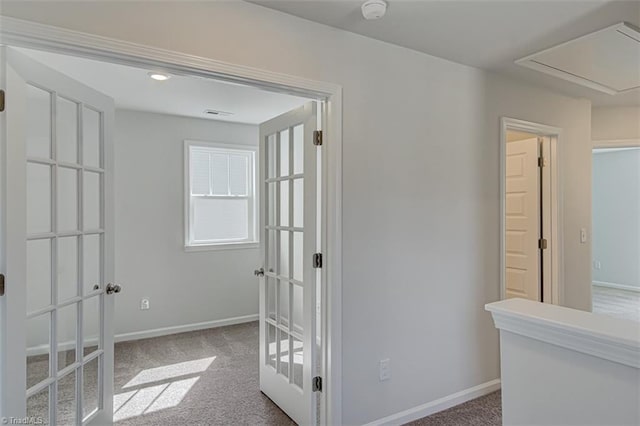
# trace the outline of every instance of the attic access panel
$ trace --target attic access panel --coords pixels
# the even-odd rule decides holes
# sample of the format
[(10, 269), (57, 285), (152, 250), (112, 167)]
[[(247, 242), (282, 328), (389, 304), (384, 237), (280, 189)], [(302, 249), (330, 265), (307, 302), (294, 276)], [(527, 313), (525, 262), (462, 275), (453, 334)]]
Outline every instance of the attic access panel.
[(626, 23), (620, 23), (533, 54), (516, 61), (517, 64), (533, 69), (612, 95), (640, 88), (640, 32)]

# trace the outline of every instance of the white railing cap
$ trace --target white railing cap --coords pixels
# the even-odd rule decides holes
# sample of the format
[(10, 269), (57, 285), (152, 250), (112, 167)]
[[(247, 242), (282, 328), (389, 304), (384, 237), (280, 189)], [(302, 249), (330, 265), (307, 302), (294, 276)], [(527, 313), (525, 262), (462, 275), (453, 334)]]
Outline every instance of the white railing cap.
[(495, 325), (498, 329), (507, 331), (555, 345), (637, 368), (640, 368), (640, 323), (630, 320), (620, 319), (550, 304), (546, 304), (518, 298), (513, 298), (485, 305), (485, 309), (492, 313)]

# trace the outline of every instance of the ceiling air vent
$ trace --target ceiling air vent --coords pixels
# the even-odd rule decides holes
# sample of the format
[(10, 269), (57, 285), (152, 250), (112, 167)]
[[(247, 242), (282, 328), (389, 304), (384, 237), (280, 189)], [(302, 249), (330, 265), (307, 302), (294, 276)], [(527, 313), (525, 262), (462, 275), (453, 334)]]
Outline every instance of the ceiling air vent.
[(224, 117), (231, 116), (234, 114), (231, 112), (222, 111), (218, 110), (208, 109), (204, 111), (204, 115), (211, 117)]
[(593, 89), (613, 95), (640, 88), (640, 32), (629, 24), (620, 23), (550, 48), (517, 60), (517, 64), (555, 76)]

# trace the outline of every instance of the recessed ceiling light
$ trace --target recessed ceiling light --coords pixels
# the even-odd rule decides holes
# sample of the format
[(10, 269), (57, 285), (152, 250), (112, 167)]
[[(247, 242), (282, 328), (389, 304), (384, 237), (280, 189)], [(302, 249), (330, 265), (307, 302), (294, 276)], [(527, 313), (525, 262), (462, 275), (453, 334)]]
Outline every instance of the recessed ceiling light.
[(165, 81), (171, 78), (171, 76), (167, 74), (159, 72), (157, 72), (151, 71), (153, 72), (149, 72), (148, 75), (151, 79), (158, 81)]

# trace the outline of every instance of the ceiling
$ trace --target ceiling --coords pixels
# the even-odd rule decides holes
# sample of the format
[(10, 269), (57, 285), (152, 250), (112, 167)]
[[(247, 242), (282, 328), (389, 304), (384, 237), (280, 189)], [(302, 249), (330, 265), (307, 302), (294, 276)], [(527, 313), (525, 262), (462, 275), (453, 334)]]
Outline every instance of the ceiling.
[[(187, 76), (173, 76), (167, 81), (154, 81), (147, 75), (150, 70), (46, 52), (27, 49), (18, 49), (23, 53), (44, 64), (114, 99), (118, 108), (189, 117), (243, 123), (258, 124), (291, 110), (305, 103), (309, 99), (267, 91), (248, 86), (202, 78)], [(210, 109), (234, 113), (229, 116), (208, 116), (203, 112)]]
[(433, 0), (388, 0), (387, 15), (379, 21), (364, 20), (359, 9), (363, 1), (345, 0), (249, 0), (253, 3), (310, 20), (464, 64), (502, 73), (573, 96), (590, 98), (595, 105), (640, 105), (640, 89), (613, 96), (516, 65), (514, 61), (531, 54), (614, 24), (625, 21), (640, 28), (640, 1), (632, 0)]

